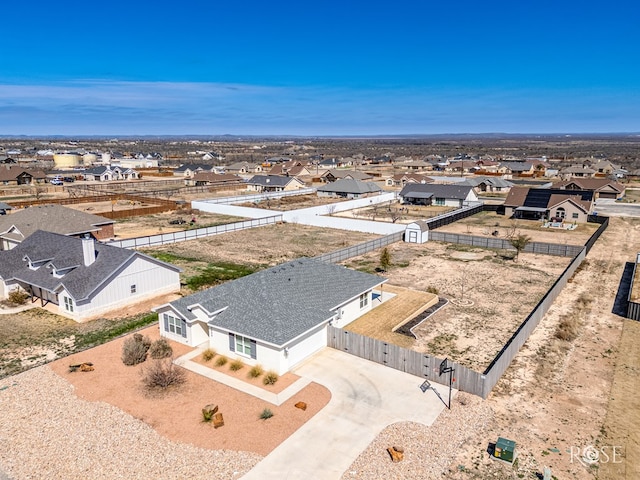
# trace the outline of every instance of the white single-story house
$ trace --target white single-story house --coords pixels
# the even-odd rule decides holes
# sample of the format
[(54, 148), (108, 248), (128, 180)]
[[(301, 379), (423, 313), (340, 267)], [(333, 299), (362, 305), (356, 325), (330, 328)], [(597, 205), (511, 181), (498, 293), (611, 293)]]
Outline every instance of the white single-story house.
[(7, 299), (12, 290), (21, 289), (30, 295), (33, 303), (39, 298), (42, 306), (50, 303), (58, 306), (57, 313), (80, 321), (161, 295), (180, 291), (179, 268), (148, 256), (136, 251), (110, 246), (97, 242), (92, 238), (77, 238), (39, 230), (32, 234), (13, 249), (0, 252), (0, 299)]
[(422, 220), (418, 220), (407, 225), (404, 236), (404, 241), (410, 243), (424, 243), (428, 241), (429, 235), (429, 230), (427, 222)]
[(448, 185), (435, 184), (408, 183), (404, 186), (399, 195), (403, 204), (448, 206), (458, 208), (473, 202), (477, 202), (478, 198), (471, 185), (459, 184)]
[(191, 346), (210, 347), (220, 354), (239, 359), (250, 365), (259, 364), (265, 368), (283, 374), (315, 352), (327, 345), (327, 324), (341, 328), (371, 310), (375, 297), (374, 290), (386, 282), (385, 278), (310, 258), (300, 258), (199, 292), (153, 309), (159, 314), (161, 336)]
[(84, 179), (88, 181), (101, 181), (124, 180), (138, 179), (139, 175), (137, 171), (130, 168), (121, 168), (117, 166), (112, 167), (107, 165), (108, 166), (100, 166), (89, 169), (83, 172)]

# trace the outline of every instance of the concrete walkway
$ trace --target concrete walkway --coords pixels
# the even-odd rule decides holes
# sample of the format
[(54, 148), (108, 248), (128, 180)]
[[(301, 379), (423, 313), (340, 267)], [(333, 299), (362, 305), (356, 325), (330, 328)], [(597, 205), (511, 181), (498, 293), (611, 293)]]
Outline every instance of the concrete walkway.
[(0, 310), (0, 315), (14, 314), (20, 312), (35, 308), (39, 306), (39, 304), (33, 303), (32, 304), (29, 298), (29, 303), (24, 305), (16, 306), (18, 307), (1, 307)]
[(302, 377), (279, 393), (272, 393), (261, 388), (207, 367), (191, 360), (203, 352), (205, 348), (198, 348), (176, 359), (174, 363), (186, 369), (225, 385), (253, 396), (277, 406), (282, 404), (309, 384), (311, 383), (311, 379)]
[[(387, 425), (402, 421), (411, 421), (431, 425), (445, 407), (433, 391), (422, 392), (420, 378), (348, 354), (331, 348), (325, 348), (302, 365), (293, 370), (295, 374), (323, 385), (331, 391), (332, 397), (329, 404), (261, 461), (258, 465), (244, 476), (242, 480), (296, 480), (303, 479), (326, 480), (340, 479), (344, 472), (358, 456)], [(433, 385), (443, 398), (447, 398), (448, 393), (447, 386)]]

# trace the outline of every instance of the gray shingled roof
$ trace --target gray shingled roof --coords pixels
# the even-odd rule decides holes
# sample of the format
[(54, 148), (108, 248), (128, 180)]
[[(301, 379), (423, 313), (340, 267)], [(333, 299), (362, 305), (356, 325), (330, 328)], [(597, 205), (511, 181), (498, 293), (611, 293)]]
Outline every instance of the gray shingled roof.
[[(135, 251), (110, 246), (94, 241), (96, 256), (95, 262), (88, 266), (84, 265), (83, 257), (82, 239), (39, 230), (13, 249), (0, 252), (0, 277), (6, 280), (16, 280), (54, 292), (63, 286), (77, 302), (85, 299), (127, 262), (136, 256), (147, 256)], [(46, 266), (50, 263), (56, 270), (73, 269), (61, 278), (55, 278), (52, 273), (52, 269)], [(28, 260), (35, 264), (44, 263), (38, 270), (29, 269)], [(176, 267), (147, 257), (155, 263), (162, 263), (169, 268), (180, 270)]]
[(505, 188), (511, 188), (514, 184), (500, 177), (487, 177), (479, 176), (477, 177), (470, 177), (466, 179), (464, 183), (476, 187), (484, 182), (489, 185), (496, 187)]
[(194, 170), (200, 169), (204, 171), (210, 171), (213, 169), (213, 165), (205, 164), (183, 164), (178, 167), (173, 171), (178, 172), (184, 172), (187, 170), (196, 171)]
[(401, 197), (416, 198), (428, 198), (433, 197), (440, 198), (457, 199), (462, 200), (466, 199), (472, 187), (470, 185), (456, 184), (452, 185), (430, 184), (408, 183), (403, 188), (399, 194)]
[(39, 205), (16, 211), (12, 215), (0, 216), (0, 234), (5, 234), (14, 226), (23, 234), (17, 238), (22, 239), (27, 237), (37, 230), (44, 230), (65, 235), (76, 235), (99, 230), (101, 225), (114, 224), (114, 220), (58, 205), (54, 204), (51, 205)]
[(328, 320), (334, 315), (333, 309), (386, 281), (383, 277), (352, 270), (336, 265), (309, 258), (301, 258), (197, 293), (170, 303), (172, 307), (188, 320), (196, 318), (187, 307), (198, 304), (210, 312), (226, 309), (209, 322), (214, 326), (248, 337), (281, 346)]
[(271, 186), (284, 187), (296, 178), (291, 176), (290, 177), (277, 175), (254, 175), (250, 180), (246, 183), (250, 185)]
[(353, 194), (375, 193), (383, 191), (381, 187), (372, 182), (363, 182), (359, 180), (348, 178), (343, 178), (330, 183), (317, 189), (320, 192), (329, 192)]

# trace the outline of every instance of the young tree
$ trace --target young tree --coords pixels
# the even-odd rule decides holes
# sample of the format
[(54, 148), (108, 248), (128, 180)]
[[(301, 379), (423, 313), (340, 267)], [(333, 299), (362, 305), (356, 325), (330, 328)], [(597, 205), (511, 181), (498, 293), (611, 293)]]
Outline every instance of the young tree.
[(531, 240), (529, 236), (522, 234), (513, 237), (509, 239), (510, 244), (516, 249), (516, 254), (513, 261), (517, 261), (520, 252), (523, 251), (526, 246)]
[(386, 271), (391, 265), (391, 255), (387, 247), (385, 247), (382, 251), (381, 253), (379, 263), (380, 261), (380, 268), (382, 271)]

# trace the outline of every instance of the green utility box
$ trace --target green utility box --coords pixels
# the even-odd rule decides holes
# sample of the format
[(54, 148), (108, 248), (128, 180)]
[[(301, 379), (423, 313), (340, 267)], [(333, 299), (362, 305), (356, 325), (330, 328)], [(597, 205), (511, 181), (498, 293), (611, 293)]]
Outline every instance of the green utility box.
[(510, 440), (500, 437), (499, 437), (496, 443), (494, 453), (495, 457), (508, 462), (512, 463), (514, 459), (516, 445), (515, 441)]

